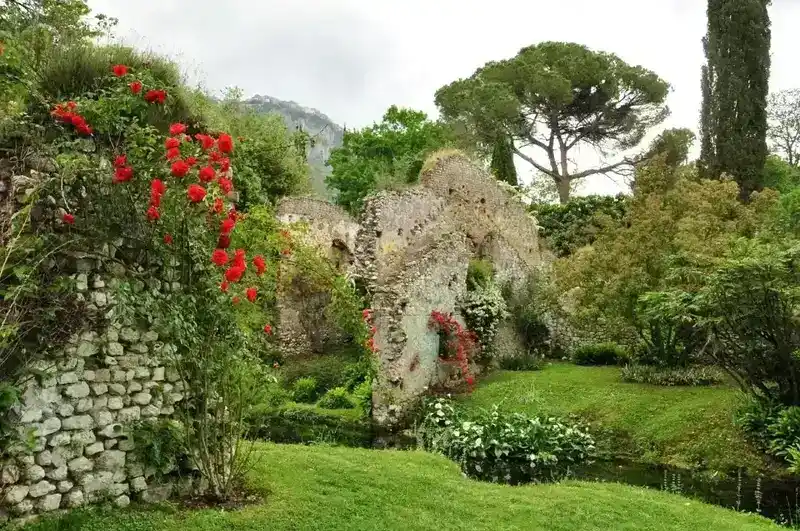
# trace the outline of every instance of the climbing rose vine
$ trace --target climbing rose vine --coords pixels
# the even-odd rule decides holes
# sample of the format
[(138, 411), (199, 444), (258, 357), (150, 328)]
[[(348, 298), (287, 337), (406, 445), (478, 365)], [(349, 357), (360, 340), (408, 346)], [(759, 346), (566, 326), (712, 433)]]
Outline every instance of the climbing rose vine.
[[(162, 169), (156, 168), (156, 173), (170, 177), (150, 179), (149, 200), (142, 208), (142, 215), (151, 223), (157, 224), (163, 222), (163, 202), (169, 195), (182, 196), (185, 206), (176, 216), (190, 215), (201, 216), (205, 220), (204, 225), (215, 237), (217, 244), (208, 259), (220, 269), (220, 291), (230, 295), (233, 305), (246, 300), (250, 303), (257, 303), (259, 296), (258, 288), (250, 283), (267, 271), (268, 264), (262, 255), (253, 256), (250, 268), (246, 249), (237, 249), (231, 254), (227, 251), (237, 222), (244, 217), (232, 205), (226, 210), (225, 206), (234, 190), (230, 157), (235, 148), (233, 137), (221, 131), (217, 136), (201, 133), (190, 136), (188, 125), (174, 122), (169, 128), (169, 136), (163, 141), (164, 153)], [(81, 113), (78, 103), (71, 101), (56, 105), (51, 113), (56, 121), (72, 128), (78, 135), (93, 136), (94, 130)], [(114, 173), (111, 182), (122, 187), (135, 183), (138, 173), (125, 153), (118, 153), (113, 160)], [(131, 80), (131, 69), (124, 64), (111, 65), (112, 74), (128, 87), (133, 95), (140, 96), (145, 87), (139, 79)], [(148, 89), (142, 97), (149, 104), (164, 104), (168, 97), (167, 91), (157, 87)], [(80, 213), (65, 212), (61, 218), (64, 225), (80, 224)], [(176, 242), (171, 234), (163, 232), (164, 245), (171, 245)], [(264, 334), (272, 335), (274, 327), (268, 323), (263, 326)], [(287, 247), (282, 250), (283, 255), (291, 252)]]
[(470, 358), (474, 358), (481, 351), (477, 336), (473, 331), (466, 329), (450, 314), (433, 310), (430, 315), (429, 322), (429, 328), (437, 332), (444, 341), (444, 351), (440, 356), (440, 360), (447, 363), (456, 363), (460, 368), (462, 377), (471, 389), (474, 384), (474, 378), (470, 372)]

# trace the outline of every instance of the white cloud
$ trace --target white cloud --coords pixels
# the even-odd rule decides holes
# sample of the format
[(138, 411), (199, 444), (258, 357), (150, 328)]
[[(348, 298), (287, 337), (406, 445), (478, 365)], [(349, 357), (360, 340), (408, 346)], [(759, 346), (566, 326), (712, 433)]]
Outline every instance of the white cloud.
[[(668, 102), (673, 112), (666, 126), (697, 128), (700, 102), (699, 76), (703, 58), (701, 39), (705, 32), (705, 2), (701, 0), (491, 0), (408, 0), (401, 2), (382, 0), (193, 0), (138, 0), (133, 2), (114, 0), (89, 0), (93, 9), (120, 18), (118, 36), (128, 43), (175, 57), (193, 77), (202, 79), (208, 88), (217, 90), (236, 84), (248, 94), (267, 94), (318, 108), (338, 122), (361, 127), (379, 119), (388, 105), (397, 104), (422, 109), (434, 115), (433, 93), (442, 85), (469, 75), (484, 62), (512, 56), (522, 47), (545, 40), (574, 41), (599, 50), (614, 52), (625, 60), (652, 69), (673, 85)], [(795, 54), (800, 45), (797, 23), (800, 18), (800, 4), (794, 0), (774, 0), (772, 8), (772, 90), (800, 86), (800, 69), (795, 68)], [(616, 188), (601, 176), (587, 181), (586, 192), (611, 192)]]

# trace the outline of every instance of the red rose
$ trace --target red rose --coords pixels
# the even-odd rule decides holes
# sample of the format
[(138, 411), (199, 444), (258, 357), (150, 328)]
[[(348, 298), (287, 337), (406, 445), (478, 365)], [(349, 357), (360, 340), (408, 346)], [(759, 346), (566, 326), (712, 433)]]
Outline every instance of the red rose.
[(227, 292), (229, 288), (229, 283), (225, 280), (224, 279), (220, 285), (220, 288), (223, 293), (227, 293)]
[(238, 282), (241, 278), (245, 271), (244, 268), (232, 267), (225, 270), (225, 279), (230, 282)]
[(165, 141), (165, 148), (168, 149), (179, 148), (181, 143), (179, 139), (172, 137), (168, 137)]
[(268, 335), (272, 335), (273, 331), (273, 330), (270, 324), (265, 324), (264, 329), (263, 327), (264, 332)]
[(224, 235), (228, 235), (232, 231), (235, 226), (235, 221), (228, 219), (226, 219), (222, 221), (222, 222), (220, 230), (220, 233)]
[(171, 169), (171, 174), (176, 177), (181, 178), (185, 176), (190, 170), (190, 166), (186, 162), (182, 160), (178, 160), (172, 164)]
[(142, 82), (137, 80), (129, 84), (130, 89), (133, 94), (139, 94), (142, 90), (143, 87)]
[(150, 221), (154, 221), (160, 218), (160, 213), (156, 205), (152, 205), (148, 208), (147, 212), (147, 216)]
[(465, 380), (468, 385), (471, 386), (474, 384), (474, 377), (470, 375), (471, 376), (467, 376)]
[(221, 190), (225, 193), (230, 193), (233, 189), (233, 185), (232, 181), (226, 178), (222, 177), (221, 176), (218, 180), (218, 184), (219, 184)]
[(257, 270), (257, 274), (260, 276), (265, 272), (266, 268), (266, 263), (264, 258), (260, 255), (253, 258), (253, 263)]
[(170, 126), (170, 127), (169, 131), (171, 135), (176, 136), (185, 133), (187, 129), (187, 126), (183, 124), (179, 123), (175, 123)]
[(166, 155), (166, 159), (169, 160), (173, 160), (180, 159), (181, 157), (181, 153), (179, 149), (177, 148), (172, 148), (167, 150)]
[(116, 157), (114, 162), (114, 166), (115, 168), (119, 168), (124, 167), (127, 163), (127, 159), (125, 154), (123, 154)]
[(62, 221), (64, 224), (73, 225), (75, 221), (75, 216), (69, 213), (64, 213), (62, 216)]
[(221, 198), (216, 198), (214, 202), (213, 211), (218, 214), (221, 214), (224, 208), (224, 206), (223, 202)]
[(224, 266), (228, 262), (229, 258), (227, 252), (222, 249), (215, 249), (212, 254), (212, 258), (211, 259), (214, 264), (220, 267)]
[(214, 180), (216, 173), (212, 166), (207, 166), (200, 169), (198, 177), (200, 181), (205, 182), (210, 182)]
[(257, 294), (257, 290), (255, 287), (251, 287), (246, 290), (246, 296), (248, 300), (252, 303), (256, 302)]
[(162, 90), (149, 90), (144, 97), (145, 101), (152, 104), (155, 103), (161, 104), (165, 103), (167, 95), (166, 91)]
[(230, 237), (230, 236), (225, 234), (221, 234), (218, 239), (217, 245), (216, 247), (221, 249), (225, 249), (229, 248), (231, 242)]
[(242, 249), (237, 249), (234, 256), (232, 266), (246, 271), (247, 266), (246, 261), (246, 252)]
[(168, 245), (171, 245), (173, 242), (173, 238), (170, 233), (166, 233), (164, 236), (164, 243)]
[(196, 165), (197, 163), (197, 158), (195, 157), (190, 156), (185, 159), (187, 163), (188, 164), (192, 167)]
[(112, 67), (113, 74), (117, 77), (121, 77), (125, 76), (128, 72), (128, 67), (124, 65), (120, 64), (117, 64)]
[(236, 296), (235, 295), (232, 299), (232, 303), (235, 305), (237, 305), (239, 304), (241, 300), (240, 297)]
[(216, 151), (212, 151), (209, 155), (209, 158), (212, 163), (219, 164), (223, 159), (224, 158), (221, 152), (214, 150)]
[(166, 189), (164, 182), (159, 179), (153, 179), (151, 182), (151, 195), (162, 195), (165, 193)]
[(233, 141), (230, 135), (226, 134), (221, 134), (218, 139), (217, 143), (219, 150), (223, 153), (231, 153), (233, 150)]
[(206, 190), (202, 186), (195, 184), (190, 184), (187, 190), (187, 196), (190, 201), (194, 203), (198, 203), (204, 200), (206, 194)]
[(129, 182), (133, 177), (133, 168), (128, 166), (124, 167), (120, 167), (116, 168), (115, 173), (113, 180), (114, 183)]
[(210, 149), (215, 145), (215, 140), (211, 137), (207, 135), (203, 134), (196, 134), (195, 137), (197, 140), (201, 142), (201, 148), (205, 151)]

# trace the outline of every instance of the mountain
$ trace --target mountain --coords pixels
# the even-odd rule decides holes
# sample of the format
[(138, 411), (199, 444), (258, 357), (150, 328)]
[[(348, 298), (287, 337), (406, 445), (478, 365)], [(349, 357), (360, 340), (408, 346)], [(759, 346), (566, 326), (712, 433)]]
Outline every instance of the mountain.
[(325, 178), (330, 172), (330, 167), (325, 164), (332, 149), (341, 145), (344, 131), (342, 127), (335, 123), (326, 115), (315, 109), (302, 106), (295, 102), (282, 100), (268, 96), (256, 95), (243, 102), (259, 113), (276, 113), (282, 116), (291, 132), (299, 128), (310, 134), (313, 140), (313, 145), (308, 154), (308, 161), (311, 168), (311, 177), (312, 187), (315, 193), (326, 198), (332, 198), (332, 192), (327, 189), (324, 182)]

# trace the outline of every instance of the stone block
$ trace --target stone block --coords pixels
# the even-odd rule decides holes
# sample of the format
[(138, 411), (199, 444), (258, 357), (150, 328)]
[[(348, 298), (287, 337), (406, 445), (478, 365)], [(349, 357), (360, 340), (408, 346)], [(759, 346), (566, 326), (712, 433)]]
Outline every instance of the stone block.
[(107, 393), (109, 389), (107, 383), (93, 383), (91, 386), (92, 391), (95, 396), (101, 396)]
[(145, 406), (149, 404), (152, 400), (152, 395), (145, 392), (141, 392), (136, 394), (132, 398), (133, 403), (141, 406)]
[(83, 487), (86, 494), (101, 492), (108, 492), (113, 483), (113, 473), (109, 471), (102, 471), (100, 472), (86, 474), (81, 480), (81, 484)]
[(122, 344), (117, 342), (111, 342), (106, 345), (105, 350), (108, 355), (117, 358), (124, 356), (124, 348)]
[(140, 338), (139, 332), (134, 329), (129, 327), (124, 327), (120, 332), (120, 338), (124, 341), (130, 344), (137, 342)]
[(43, 410), (41, 407), (31, 406), (25, 406), (21, 412), (20, 423), (25, 424), (35, 423), (41, 421), (43, 416)]
[(134, 394), (143, 390), (142, 384), (136, 381), (133, 381), (128, 384), (127, 393), (130, 394)]
[(143, 417), (158, 417), (161, 412), (161, 408), (155, 405), (151, 404), (142, 408), (141, 415)]
[(29, 487), (24, 485), (15, 485), (10, 487), (6, 493), (4, 500), (8, 505), (14, 505), (19, 503), (27, 497), (29, 492)]
[(157, 332), (151, 330), (146, 332), (141, 335), (141, 340), (147, 343), (152, 343), (158, 341), (158, 337), (159, 337)]
[(104, 447), (106, 450), (111, 449), (117, 446), (119, 440), (115, 439), (109, 439), (105, 441), (104, 442)]
[(0, 484), (5, 485), (9, 485), (14, 484), (18, 482), (22, 476), (22, 474), (18, 466), (12, 463), (8, 463), (4, 465), (0, 471)]
[(122, 424), (127, 424), (139, 420), (141, 417), (141, 410), (137, 405), (132, 407), (126, 408), (119, 411), (118, 416), (118, 422)]
[(97, 433), (104, 438), (110, 439), (115, 438), (121, 435), (124, 431), (122, 425), (118, 423), (110, 424)]
[(83, 374), (82, 378), (84, 381), (91, 382), (95, 381), (96, 375), (95, 371), (93, 370), (85, 370)]
[(90, 395), (90, 388), (86, 382), (78, 382), (67, 387), (64, 393), (67, 396), (71, 398), (84, 398)]
[(33, 501), (29, 500), (30, 499), (26, 499), (12, 507), (11, 512), (17, 516), (21, 516), (31, 512), (34, 507)]
[(84, 502), (84, 492), (78, 489), (76, 489), (67, 493), (65, 499), (65, 505), (70, 508), (76, 508), (82, 506)]
[(132, 479), (130, 485), (131, 491), (135, 492), (139, 492), (143, 491), (147, 489), (147, 484), (145, 478), (140, 476)]
[(92, 412), (93, 418), (95, 422), (96, 427), (101, 429), (107, 426), (113, 422), (114, 418), (113, 414), (109, 410), (97, 409)]
[(32, 483), (37, 482), (41, 480), (45, 477), (45, 472), (44, 468), (38, 465), (33, 465), (26, 468), (25, 473), (25, 477), (27, 481)]
[(62, 494), (50, 494), (42, 497), (37, 505), (37, 509), (41, 512), (51, 512), (59, 509), (62, 497)]
[(79, 380), (78, 375), (74, 372), (66, 372), (61, 374), (58, 378), (58, 383), (62, 385), (67, 385), (77, 383)]
[(58, 415), (61, 417), (69, 417), (73, 415), (75, 409), (73, 405), (68, 403), (64, 403), (59, 406), (58, 411)]
[(166, 378), (168, 382), (172, 383), (177, 382), (180, 378), (179, 374), (177, 370), (173, 368), (170, 368), (166, 369)]
[(95, 459), (95, 463), (97, 470), (102, 470), (114, 472), (118, 470), (123, 470), (125, 465), (126, 453), (120, 450), (107, 450), (99, 454)]
[(33, 498), (38, 498), (50, 493), (57, 489), (54, 485), (44, 479), (30, 486), (29, 490), (28, 495)]
[(152, 376), (152, 380), (157, 382), (162, 381), (165, 379), (165, 368), (163, 367), (157, 367), (153, 369)]
[(84, 450), (85, 456), (89, 457), (93, 456), (103, 451), (104, 447), (103, 443), (98, 441), (87, 446)]
[(108, 398), (108, 406), (107, 404), (108, 409), (114, 411), (119, 410), (123, 408), (123, 399), (119, 396), (112, 396)]
[(111, 375), (113, 383), (114, 382), (126, 382), (126, 371), (120, 370), (113, 370)]
[(75, 404), (75, 409), (76, 413), (84, 413), (90, 410), (94, 407), (94, 403), (92, 398), (80, 398)]
[(81, 446), (85, 446), (93, 443), (96, 441), (96, 437), (93, 431), (89, 430), (85, 430), (73, 434), (72, 439), (72, 444)]
[(108, 369), (100, 369), (95, 371), (95, 382), (109, 382), (111, 379), (111, 371)]
[(62, 481), (67, 479), (68, 475), (68, 469), (66, 465), (53, 469), (52, 469), (47, 472), (47, 477), (54, 481)]
[(94, 421), (90, 415), (79, 415), (77, 416), (69, 417), (62, 420), (62, 429), (71, 431), (78, 430), (91, 430), (94, 426)]
[(126, 386), (121, 383), (113, 383), (109, 385), (109, 391), (112, 395), (121, 396), (126, 394)]
[(60, 481), (57, 485), (57, 488), (58, 492), (63, 494), (68, 492), (72, 489), (74, 485), (71, 481), (66, 480), (62, 480), (64, 481)]
[(35, 435), (38, 436), (47, 436), (57, 432), (61, 429), (62, 421), (57, 417), (51, 417), (40, 424), (36, 426)]
[(38, 465), (43, 467), (48, 466), (52, 464), (52, 454), (49, 450), (44, 450), (39, 453), (35, 457), (37, 466)]
[(129, 350), (138, 354), (148, 354), (149, 350), (149, 347), (144, 343), (137, 343), (130, 346)]
[(80, 474), (85, 473), (91, 471), (94, 467), (94, 463), (90, 460), (85, 457), (81, 456), (74, 459), (69, 462), (68, 467), (70, 472), (76, 474)]
[(126, 495), (120, 495), (120, 496), (114, 499), (114, 505), (120, 508), (124, 508), (129, 506), (130, 504), (130, 498)]
[(85, 358), (95, 356), (99, 351), (99, 347), (94, 343), (86, 341), (82, 341), (77, 348), (76, 355), (82, 358)]
[(121, 451), (125, 452), (129, 452), (135, 449), (135, 441), (131, 438), (123, 438), (125, 439), (120, 439), (117, 448)]
[(153, 486), (142, 492), (141, 497), (142, 501), (149, 503), (161, 503), (169, 499), (172, 493), (173, 486), (168, 484), (163, 485)]

